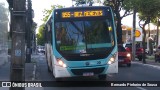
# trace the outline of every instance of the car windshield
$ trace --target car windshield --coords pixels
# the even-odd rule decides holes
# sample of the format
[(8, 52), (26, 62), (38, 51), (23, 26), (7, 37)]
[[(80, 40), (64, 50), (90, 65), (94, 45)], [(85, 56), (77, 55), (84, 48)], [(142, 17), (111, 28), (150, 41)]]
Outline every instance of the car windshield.
[(132, 44), (126, 44), (125, 47), (132, 47)]
[(118, 47), (118, 51), (121, 52), (125, 52), (126, 50), (123, 46), (119, 45)]

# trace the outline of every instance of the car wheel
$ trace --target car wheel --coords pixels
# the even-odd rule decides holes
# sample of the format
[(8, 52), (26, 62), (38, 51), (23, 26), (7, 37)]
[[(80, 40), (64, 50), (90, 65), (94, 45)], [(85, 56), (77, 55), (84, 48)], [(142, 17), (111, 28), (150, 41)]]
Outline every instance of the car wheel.
[(106, 74), (102, 74), (104, 75), (100, 75), (97, 77), (101, 80), (106, 80), (107, 76)]
[(131, 63), (129, 63), (128, 62), (127, 67), (131, 67)]

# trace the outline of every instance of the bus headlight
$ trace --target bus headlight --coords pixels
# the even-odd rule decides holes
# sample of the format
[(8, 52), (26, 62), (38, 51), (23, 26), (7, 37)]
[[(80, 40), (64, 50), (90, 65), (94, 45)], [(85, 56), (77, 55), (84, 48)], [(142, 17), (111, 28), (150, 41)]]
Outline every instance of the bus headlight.
[(128, 52), (127, 57), (130, 57), (132, 55), (129, 53)]
[(67, 66), (62, 60), (58, 58), (57, 61), (59, 65), (63, 67), (67, 67)]
[(114, 63), (115, 62), (116, 54), (112, 56), (108, 62), (109, 65)]

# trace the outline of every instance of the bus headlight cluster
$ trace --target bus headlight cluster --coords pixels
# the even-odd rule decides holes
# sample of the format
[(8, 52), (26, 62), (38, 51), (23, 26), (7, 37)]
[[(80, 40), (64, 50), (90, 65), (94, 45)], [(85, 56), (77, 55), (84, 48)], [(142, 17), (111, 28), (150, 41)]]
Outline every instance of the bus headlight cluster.
[(116, 54), (112, 56), (108, 62), (109, 65), (115, 62)]
[(57, 58), (57, 61), (59, 65), (63, 67), (67, 67), (67, 66), (61, 59)]
[(131, 57), (131, 54), (129, 53), (128, 52), (127, 57)]

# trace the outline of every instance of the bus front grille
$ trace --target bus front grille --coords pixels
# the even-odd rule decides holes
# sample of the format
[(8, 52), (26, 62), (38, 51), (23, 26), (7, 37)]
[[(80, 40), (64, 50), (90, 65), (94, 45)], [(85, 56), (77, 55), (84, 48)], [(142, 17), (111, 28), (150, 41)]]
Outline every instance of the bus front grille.
[(99, 74), (103, 72), (105, 68), (103, 67), (99, 68), (95, 68), (87, 69), (71, 69), (71, 72), (75, 75), (83, 75), (83, 73), (93, 72), (95, 74)]

